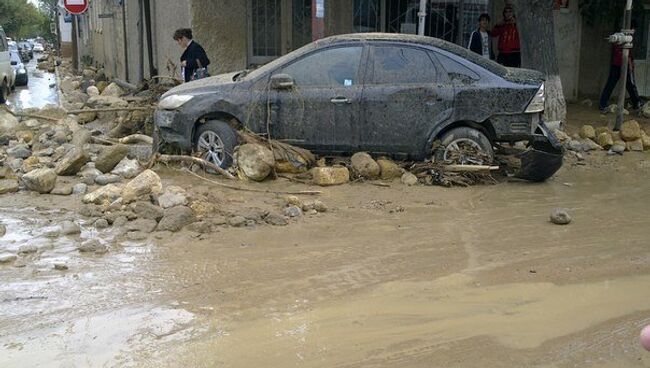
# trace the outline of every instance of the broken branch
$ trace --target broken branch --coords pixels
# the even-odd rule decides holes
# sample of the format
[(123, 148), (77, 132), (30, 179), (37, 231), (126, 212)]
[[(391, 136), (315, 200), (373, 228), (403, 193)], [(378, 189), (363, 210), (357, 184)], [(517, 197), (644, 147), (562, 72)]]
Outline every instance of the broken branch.
[(167, 164), (177, 162), (183, 162), (192, 164), (196, 164), (200, 166), (204, 169), (209, 169), (213, 170), (217, 172), (223, 176), (231, 180), (238, 180), (234, 176), (225, 170), (220, 167), (200, 158), (190, 156), (180, 155), (158, 155), (153, 158), (154, 162), (157, 161)]
[(476, 165), (447, 165), (442, 167), (445, 171), (454, 172), (472, 172), (491, 171), (495, 171), (499, 170), (499, 166)]
[(183, 170), (198, 178), (220, 187), (233, 190), (250, 192), (255, 193), (259, 193), (279, 195), (319, 195), (323, 193), (319, 191), (298, 191), (294, 192), (290, 191), (277, 191), (261, 190), (245, 188), (239, 187), (217, 182), (201, 176), (189, 170)]
[(151, 145), (153, 144), (153, 138), (149, 136), (141, 134), (134, 134), (119, 139), (119, 143), (124, 144), (135, 144), (139, 143)]
[(71, 110), (66, 112), (69, 114), (73, 114), (90, 113), (94, 112), (98, 113), (103, 112), (108, 112), (131, 111), (143, 111), (150, 110), (156, 108), (153, 106), (148, 106), (146, 107), (139, 107), (107, 108), (83, 109), (85, 110)]

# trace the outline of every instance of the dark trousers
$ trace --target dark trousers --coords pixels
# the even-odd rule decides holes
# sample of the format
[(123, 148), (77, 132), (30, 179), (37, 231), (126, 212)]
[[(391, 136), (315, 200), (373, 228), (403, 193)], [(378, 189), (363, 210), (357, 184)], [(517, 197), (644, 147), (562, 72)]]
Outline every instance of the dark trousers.
[(497, 62), (502, 65), (508, 67), (513, 67), (517, 68), (521, 67), (521, 56), (520, 52), (506, 53), (502, 53), (500, 52), (497, 58)]
[[(610, 71), (608, 79), (601, 96), (599, 104), (600, 109), (604, 109), (607, 108), (611, 95), (621, 76), (621, 67), (612, 65)], [(640, 107), (641, 103), (637, 87), (635, 83), (634, 72), (632, 69), (628, 69), (627, 82), (626, 87), (632, 101), (632, 103), (635, 109)]]

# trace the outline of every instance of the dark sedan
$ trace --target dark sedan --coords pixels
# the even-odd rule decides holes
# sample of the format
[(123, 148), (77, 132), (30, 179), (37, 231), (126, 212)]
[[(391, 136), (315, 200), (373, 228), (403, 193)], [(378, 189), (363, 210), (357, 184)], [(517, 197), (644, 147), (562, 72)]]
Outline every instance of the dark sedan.
[(156, 128), (162, 141), (202, 153), (204, 158), (223, 167), (230, 167), (237, 140), (235, 130), (243, 127), (319, 153), (342, 154), (360, 151), (418, 160), (430, 158), (440, 162), (468, 164), (489, 164), (494, 158), (494, 146), (499, 142), (529, 141), (530, 151), (521, 156), (525, 172), (520, 176), (532, 180), (543, 180), (553, 175), (562, 164), (562, 153), (542, 119), (545, 100), (543, 74), (530, 70), (505, 68), (455, 45), (438, 39), (400, 34), (353, 34), (332, 37), (314, 42), (253, 71), (226, 74), (189, 83), (174, 88), (163, 96), (155, 115)]

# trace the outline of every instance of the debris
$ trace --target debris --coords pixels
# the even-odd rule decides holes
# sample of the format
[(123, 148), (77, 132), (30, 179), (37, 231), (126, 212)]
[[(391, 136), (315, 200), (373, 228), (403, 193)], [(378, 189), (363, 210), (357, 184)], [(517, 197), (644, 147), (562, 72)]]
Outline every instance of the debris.
[(142, 218), (147, 219), (158, 221), (163, 218), (164, 212), (162, 208), (149, 202), (137, 201), (133, 207), (135, 214)]
[(76, 235), (81, 233), (81, 227), (77, 224), (71, 221), (64, 221), (61, 225), (61, 231), (60, 231), (62, 235)]
[(233, 227), (241, 227), (246, 225), (247, 223), (247, 219), (241, 216), (233, 216), (228, 220), (228, 224)]
[(124, 144), (145, 144), (152, 145), (153, 143), (153, 138), (150, 137), (142, 134), (135, 134), (119, 139), (119, 143)]
[(284, 215), (291, 218), (300, 217), (302, 214), (302, 209), (296, 206), (289, 206), (284, 209)]
[(38, 249), (36, 245), (28, 244), (29, 245), (24, 245), (19, 247), (18, 252), (20, 254), (30, 254), (35, 253), (39, 250)]
[(594, 127), (590, 125), (584, 125), (580, 130), (579, 134), (581, 138), (594, 139), (596, 138), (596, 133)]
[(109, 174), (101, 174), (103, 175), (98, 175), (95, 179), (95, 183), (98, 185), (103, 186), (105, 185), (119, 183), (122, 179), (119, 175)]
[(54, 188), (56, 184), (57, 176), (56, 172), (51, 169), (44, 168), (34, 170), (26, 174), (22, 178), (22, 180), (28, 190), (34, 191), (39, 193), (44, 194), (51, 192)]
[(50, 194), (54, 195), (67, 196), (72, 194), (73, 190), (72, 185), (64, 183), (57, 182), (57, 183), (50, 193)]
[(383, 180), (391, 180), (401, 178), (404, 172), (404, 170), (394, 162), (392, 160), (385, 158), (380, 158), (376, 161), (380, 168), (380, 178)]
[(110, 184), (100, 188), (93, 192), (85, 195), (82, 200), (83, 203), (90, 204), (90, 203), (99, 205), (104, 204), (108, 205), (108, 204), (112, 203), (120, 197), (122, 193), (122, 189), (112, 184)]
[(401, 177), (401, 181), (404, 185), (411, 186), (418, 184), (418, 177), (413, 174), (409, 172), (405, 172)]
[(369, 179), (377, 179), (381, 172), (381, 168), (377, 162), (367, 153), (363, 152), (359, 152), (354, 154), (351, 158), (351, 163), (353, 172), (357, 175), (362, 178)]
[(629, 141), (626, 142), (627, 150), (633, 152), (640, 152), (644, 151), (644, 147), (642, 137), (638, 139)]
[(249, 179), (255, 181), (262, 181), (270, 175), (275, 165), (275, 161), (273, 152), (267, 148), (259, 144), (251, 144), (247, 143), (236, 148), (234, 155), (235, 166), (237, 167), (240, 178), (245, 179)]
[(73, 189), (72, 194), (78, 195), (82, 195), (86, 194), (87, 190), (87, 185), (84, 183), (78, 183), (73, 186)]
[(144, 196), (151, 194), (158, 195), (162, 193), (162, 184), (159, 176), (151, 170), (145, 170), (145, 171), (133, 179), (124, 187), (122, 196), (125, 203), (130, 203)]
[(111, 172), (113, 174), (118, 175), (126, 179), (131, 179), (137, 176), (142, 170), (137, 160), (132, 160), (125, 157), (122, 161), (119, 162)]
[(95, 228), (100, 229), (105, 229), (109, 227), (109, 224), (107, 220), (103, 218), (99, 218), (101, 219), (97, 219), (94, 223)]
[(106, 147), (102, 149), (100, 154), (95, 161), (95, 167), (103, 173), (108, 173), (112, 170), (127, 156), (128, 152), (128, 147), (121, 145), (116, 145), (114, 146)]
[(164, 215), (158, 224), (157, 231), (169, 231), (176, 232), (181, 230), (185, 226), (191, 223), (195, 220), (193, 212), (189, 207), (183, 206), (178, 206), (164, 210)]
[(63, 271), (68, 270), (68, 266), (65, 263), (57, 262), (58, 263), (54, 263), (54, 269), (56, 270)]
[(119, 97), (126, 93), (125, 92), (117, 83), (113, 82), (114, 83), (110, 83), (107, 87), (105, 87), (101, 93), (101, 96)]
[(550, 216), (550, 220), (552, 223), (560, 225), (564, 225), (569, 224), (572, 220), (571, 216), (569, 214), (567, 209), (561, 208), (556, 208), (554, 209), (553, 209)]
[(614, 144), (613, 138), (611, 134), (608, 132), (603, 132), (598, 135), (597, 142), (599, 145), (605, 149), (610, 149)]
[(0, 264), (9, 263), (14, 261), (18, 258), (17, 257), (15, 254), (7, 253), (3, 253), (1, 254), (0, 255)]
[(56, 167), (56, 174), (63, 176), (69, 176), (76, 175), (80, 170), (90, 159), (89, 155), (80, 147), (75, 147), (66, 153), (66, 154), (62, 161), (59, 162)]
[(125, 226), (127, 231), (137, 231), (145, 233), (149, 233), (153, 232), (158, 224), (156, 220), (150, 219), (141, 218), (128, 223)]
[(634, 120), (630, 120), (625, 122), (621, 125), (620, 134), (621, 139), (627, 142), (632, 141), (638, 140), (641, 136), (641, 130), (640, 126), (638, 122)]
[(27, 144), (19, 144), (15, 146), (8, 149), (7, 150), (7, 155), (12, 156), (10, 157), (25, 159), (31, 156), (32, 154), (31, 150)]
[(17, 180), (15, 179), (0, 179), (0, 195), (11, 193), (18, 192), (19, 188), (19, 184)]
[(161, 208), (165, 209), (177, 206), (186, 206), (189, 202), (187, 196), (187, 192), (182, 188), (175, 186), (169, 186), (162, 195), (158, 197), (158, 202)]
[(206, 169), (210, 169), (215, 171), (227, 178), (233, 180), (237, 180), (234, 176), (222, 168), (202, 159), (194, 157), (189, 156), (167, 155), (163, 155), (157, 154), (152, 160), (147, 167), (152, 167), (156, 162), (167, 163), (182, 162), (196, 164)]
[(285, 226), (289, 223), (287, 219), (283, 216), (279, 214), (275, 213), (271, 213), (265, 217), (265, 222), (270, 225), (275, 226)]

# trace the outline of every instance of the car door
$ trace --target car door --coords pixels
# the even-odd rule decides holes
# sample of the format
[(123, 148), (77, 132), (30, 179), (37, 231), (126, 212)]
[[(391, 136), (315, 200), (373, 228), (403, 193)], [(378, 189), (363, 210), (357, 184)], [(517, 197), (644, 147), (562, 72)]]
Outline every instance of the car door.
[(318, 151), (331, 152), (343, 152), (354, 150), (358, 143), (358, 123), (360, 119), (360, 103), (362, 90), (361, 77), (361, 63), (363, 55), (363, 44), (335, 46), (315, 51), (289, 63), (277, 70), (274, 74), (287, 74), (293, 78), (294, 88), (271, 91), (272, 109), (276, 118), (272, 121), (271, 134), (277, 139)]
[(1, 85), (3, 77), (8, 79), (9, 85), (12, 85), (13, 71), (10, 64), (10, 57), (9, 53), (8, 46), (4, 32), (0, 28), (0, 85)]
[(430, 50), (415, 46), (400, 44), (375, 44), (370, 47), (362, 101), (363, 124), (360, 135), (360, 147), (364, 150), (379, 153), (417, 155), (421, 153), (432, 127), (450, 116), (453, 105), (454, 91), (446, 75), (431, 54)]

